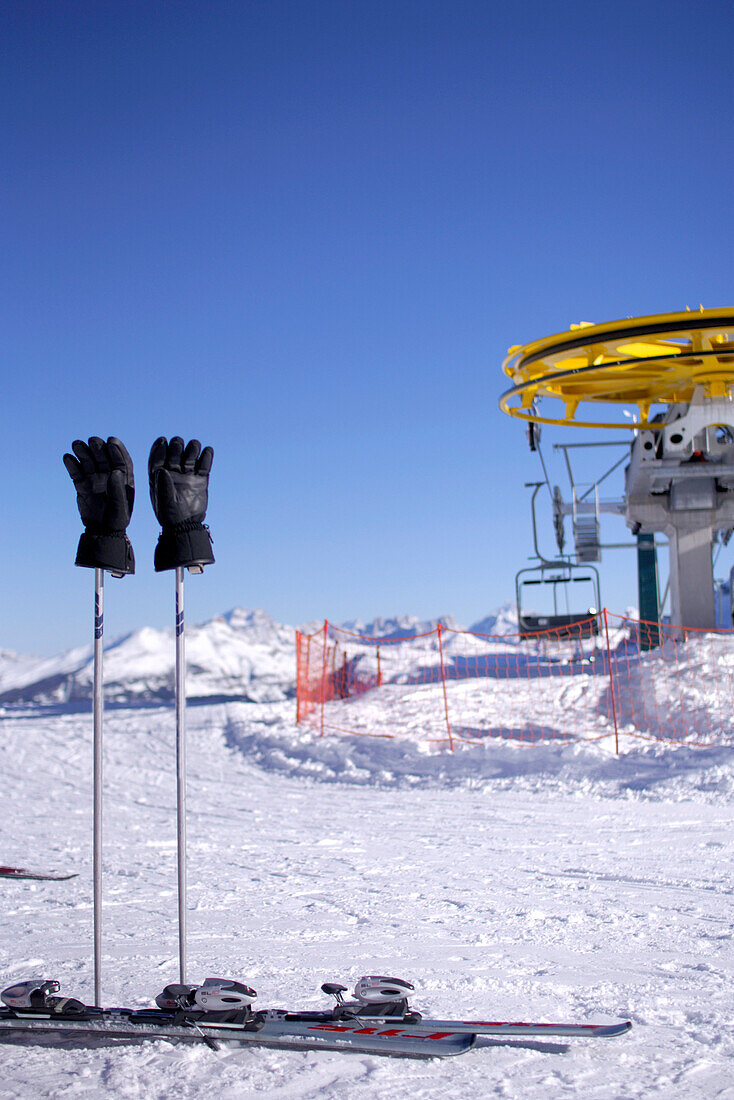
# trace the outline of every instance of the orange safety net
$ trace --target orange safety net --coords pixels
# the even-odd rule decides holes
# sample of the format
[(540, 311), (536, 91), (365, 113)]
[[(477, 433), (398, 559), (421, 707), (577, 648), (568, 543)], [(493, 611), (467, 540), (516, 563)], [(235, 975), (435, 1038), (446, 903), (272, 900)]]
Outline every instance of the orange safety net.
[(562, 630), (550, 630), (530, 636), (477, 634), (440, 625), (425, 635), (367, 637), (328, 624), (311, 635), (297, 633), (297, 720), (315, 723), (323, 736), (328, 731), (383, 737), (409, 737), (428, 743), (463, 744), (503, 738), (531, 744), (590, 740), (623, 735), (699, 745), (734, 743), (734, 632), (684, 629), (616, 615), (606, 610)]

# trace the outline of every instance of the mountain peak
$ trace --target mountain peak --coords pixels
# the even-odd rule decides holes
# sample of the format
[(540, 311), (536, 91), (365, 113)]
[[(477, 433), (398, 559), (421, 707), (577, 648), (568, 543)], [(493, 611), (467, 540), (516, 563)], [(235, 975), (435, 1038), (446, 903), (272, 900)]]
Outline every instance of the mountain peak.
[(413, 615), (406, 614), (392, 617), (385, 617), (379, 616), (369, 622), (365, 623), (360, 619), (346, 621), (338, 625), (343, 629), (350, 632), (372, 638), (398, 639), (431, 633), (436, 630), (438, 624), (451, 629), (459, 629), (453, 616), (448, 615), (429, 620), (422, 620)]

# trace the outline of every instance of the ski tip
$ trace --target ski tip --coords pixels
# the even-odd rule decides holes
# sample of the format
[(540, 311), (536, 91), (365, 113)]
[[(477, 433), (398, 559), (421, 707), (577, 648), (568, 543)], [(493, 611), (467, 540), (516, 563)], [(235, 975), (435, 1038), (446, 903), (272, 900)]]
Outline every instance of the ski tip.
[(606, 1025), (597, 1025), (595, 1034), (600, 1037), (611, 1037), (627, 1033), (632, 1027), (632, 1023), (629, 1019), (616, 1024)]
[(17, 879), (27, 879), (41, 881), (66, 881), (78, 876), (78, 873), (49, 873), (7, 866), (0, 866), (0, 878)]

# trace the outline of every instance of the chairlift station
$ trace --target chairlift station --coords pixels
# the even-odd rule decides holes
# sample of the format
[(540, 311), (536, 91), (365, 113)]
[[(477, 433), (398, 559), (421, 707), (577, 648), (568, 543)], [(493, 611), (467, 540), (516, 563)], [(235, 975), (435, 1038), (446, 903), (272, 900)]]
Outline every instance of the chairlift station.
[[(570, 327), (569, 331), (510, 348), (502, 368), (513, 383), (498, 402), (505, 413), (526, 422), (532, 450), (542, 424), (629, 433), (629, 449), (613, 469), (626, 459), (624, 496), (621, 500), (599, 501), (597, 480), (592, 493), (577, 494), (568, 453), (574, 447), (605, 445), (601, 443), (561, 443), (572, 484), (572, 501), (564, 501), (558, 488), (553, 493), (554, 523), (559, 552), (563, 556), (563, 520), (572, 516), (576, 563), (600, 562), (599, 513), (621, 514), (637, 538), (641, 580), (645, 552), (654, 556), (654, 535), (661, 532), (669, 539), (671, 622), (686, 628), (715, 628), (716, 618), (712, 549), (721, 531), (726, 541), (734, 528), (734, 309), (702, 309)], [(568, 560), (549, 562), (537, 551), (540, 562), (540, 571), (572, 565)]]

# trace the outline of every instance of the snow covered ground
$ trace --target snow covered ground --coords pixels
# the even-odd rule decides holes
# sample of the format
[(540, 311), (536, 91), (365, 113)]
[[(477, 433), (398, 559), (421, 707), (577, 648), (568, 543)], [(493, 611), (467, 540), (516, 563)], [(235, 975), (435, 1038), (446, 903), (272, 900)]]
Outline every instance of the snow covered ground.
[[(327, 734), (294, 726), (295, 702), (281, 701), (203, 703), (189, 707), (189, 977), (233, 976), (255, 985), (259, 1006), (323, 1007), (322, 980), (352, 982), (364, 972), (394, 973), (416, 982), (415, 1006), (430, 1015), (555, 1021), (633, 1019), (633, 1032), (617, 1040), (485, 1041), (457, 1060), (418, 1062), (355, 1054), (228, 1049), (217, 1055), (203, 1046), (101, 1044), (89, 1049), (74, 1041), (0, 1041), (0, 1097), (282, 1098), (463, 1097), (555, 1098), (734, 1097), (733, 749), (640, 744), (624, 737), (619, 758), (610, 743), (525, 745), (492, 739), (450, 753), (413, 735), (391, 740)], [(0, 982), (41, 974), (60, 979), (64, 992), (91, 1000), (91, 717), (82, 710), (35, 706), (7, 708), (1, 720), (0, 769), (5, 807), (0, 835), (0, 863), (77, 871), (79, 878), (53, 884), (0, 880), (4, 903), (0, 941)], [(104, 1001), (145, 1007), (177, 973), (173, 710), (149, 701), (147, 706), (119, 706), (106, 712)], [(406, 686), (405, 708), (411, 713), (416, 703)]]

